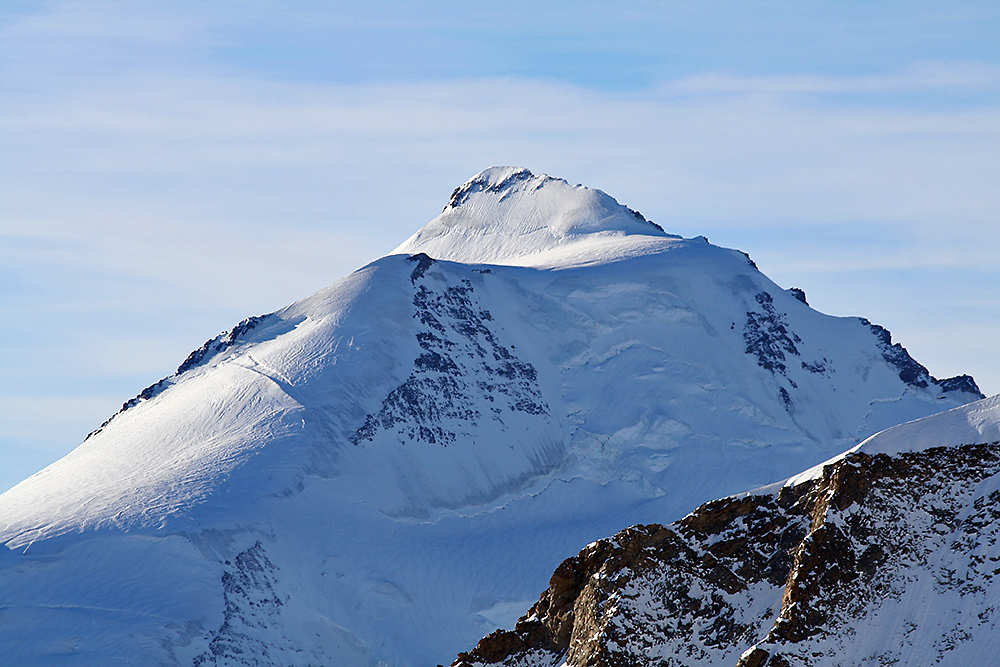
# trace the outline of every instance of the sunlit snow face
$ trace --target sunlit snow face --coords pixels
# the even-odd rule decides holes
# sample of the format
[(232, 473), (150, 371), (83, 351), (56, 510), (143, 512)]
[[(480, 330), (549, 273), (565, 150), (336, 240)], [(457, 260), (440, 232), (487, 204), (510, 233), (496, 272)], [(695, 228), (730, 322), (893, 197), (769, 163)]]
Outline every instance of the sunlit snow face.
[(423, 252), (437, 258), (457, 261), (525, 265), (571, 263), (570, 256), (576, 256), (578, 262), (589, 254), (595, 258), (601, 253), (587, 252), (591, 248), (612, 243), (619, 257), (623, 251), (620, 241), (622, 237), (635, 236), (638, 242), (669, 237), (662, 229), (599, 190), (569, 185), (566, 181), (543, 175), (534, 175), (526, 169), (513, 167), (494, 167), (478, 174), (456, 190), (444, 212), (394, 251), (410, 253)]

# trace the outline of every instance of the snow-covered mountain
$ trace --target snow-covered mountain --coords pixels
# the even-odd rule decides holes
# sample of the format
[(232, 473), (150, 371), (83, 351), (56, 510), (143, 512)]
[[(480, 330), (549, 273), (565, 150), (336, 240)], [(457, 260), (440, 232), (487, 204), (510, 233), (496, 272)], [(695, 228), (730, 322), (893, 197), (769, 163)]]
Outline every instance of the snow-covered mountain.
[(1000, 647), (1000, 542), (1000, 396), (882, 431), (845, 454), (780, 484), (706, 504), (671, 526), (638, 525), (591, 544), (557, 568), (539, 602), (509, 631), (498, 631), (483, 639), (473, 651), (461, 654), (454, 667), (578, 667), (694, 665), (736, 667), (881, 667), (887, 665), (993, 665)]
[(778, 481), (831, 457), (881, 429), (981, 398), (971, 377), (936, 380), (880, 327), (860, 318), (832, 318), (810, 309), (802, 292), (777, 287), (741, 252), (671, 235), (603, 193), (516, 168), (493, 168), (458, 187), (443, 213), (387, 257), (276, 313), (250, 318), (192, 353), (175, 374), (145, 389), (66, 457), (0, 496), (0, 653), (17, 664), (103, 665), (120, 663), (198, 665), (424, 665), (444, 662), (498, 626), (512, 627), (565, 556), (627, 524), (675, 521), (701, 502)]

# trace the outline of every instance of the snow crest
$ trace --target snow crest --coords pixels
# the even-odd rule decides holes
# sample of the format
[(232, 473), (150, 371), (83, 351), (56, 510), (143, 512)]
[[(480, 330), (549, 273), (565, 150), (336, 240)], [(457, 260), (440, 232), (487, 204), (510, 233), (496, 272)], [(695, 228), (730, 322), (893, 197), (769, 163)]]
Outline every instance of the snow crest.
[(666, 234), (660, 226), (646, 220), (640, 213), (620, 204), (604, 192), (569, 183), (543, 174), (535, 175), (521, 167), (493, 167), (478, 174), (455, 190), (443, 212), (397, 248), (392, 253), (425, 253), (433, 258), (473, 263), (528, 265), (568, 259), (579, 254), (592, 255), (605, 245), (679, 238)]
[(1000, 444), (1000, 394), (922, 418), (912, 420), (876, 433), (849, 450), (786, 480), (783, 486), (794, 486), (821, 476), (825, 467), (838, 462), (853, 453), (860, 452), (869, 455), (885, 454), (892, 456), (941, 447), (954, 447), (979, 444)]

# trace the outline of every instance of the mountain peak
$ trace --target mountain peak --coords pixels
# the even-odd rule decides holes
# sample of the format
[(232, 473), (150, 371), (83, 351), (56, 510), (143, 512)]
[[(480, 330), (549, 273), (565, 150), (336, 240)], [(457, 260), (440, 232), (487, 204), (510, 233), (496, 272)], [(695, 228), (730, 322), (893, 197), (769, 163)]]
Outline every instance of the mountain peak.
[[(885, 427), (963, 403), (978, 394), (971, 379), (937, 381), (881, 328), (864, 319), (823, 316), (765, 277), (744, 254), (695, 239), (672, 237), (602, 192), (515, 168), (494, 168), (460, 186), (443, 213), (399, 250), (272, 315), (250, 318), (201, 346), (168, 378), (143, 391), (72, 453), (0, 496), (0, 576), (5, 606), (19, 611), (0, 627), (0, 653), (8, 664), (102, 667), (107, 664), (235, 665), (255, 664), (419, 667), (468, 647), (491, 628), (512, 625), (549, 579), (553, 562), (625, 524), (673, 521), (702, 501), (781, 481)], [(810, 507), (793, 517), (801, 531), (694, 543), (691, 572), (706, 574), (681, 592), (702, 591), (695, 620), (667, 613), (713, 645), (740, 618), (767, 623), (777, 611), (792, 558), (814, 516)], [(773, 577), (772, 596), (728, 616), (715, 606), (721, 562), (736, 550), (750, 558), (738, 567)], [(971, 413), (934, 428), (960, 443), (1000, 439)], [(740, 630), (732, 659), (757, 636)], [(921, 510), (934, 529), (952, 516)], [(761, 543), (785, 550), (754, 560)], [(962, 532), (952, 522), (938, 539)], [(989, 664), (970, 657), (954, 664)]]
[(519, 183), (537, 178), (545, 180), (556, 180), (546, 175), (536, 177), (528, 168), (512, 166), (493, 166), (479, 173), (454, 190), (445, 211), (460, 207), (470, 194), (484, 191), (505, 194), (514, 188)]
[(621, 250), (639, 243), (678, 237), (666, 234), (662, 228), (600, 190), (570, 185), (567, 181), (542, 174), (536, 175), (524, 167), (498, 166), (484, 170), (455, 189), (442, 213), (396, 249), (394, 253), (424, 253), (434, 258), (473, 263), (524, 264), (558, 264), (614, 254), (614, 245), (621, 245)]

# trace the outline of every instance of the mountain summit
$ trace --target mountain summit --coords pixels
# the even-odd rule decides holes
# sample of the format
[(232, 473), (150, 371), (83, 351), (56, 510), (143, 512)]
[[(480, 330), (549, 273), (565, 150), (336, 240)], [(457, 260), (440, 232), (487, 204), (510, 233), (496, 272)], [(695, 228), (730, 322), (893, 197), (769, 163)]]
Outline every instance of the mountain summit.
[(392, 253), (424, 253), (434, 258), (469, 263), (485, 263), (527, 266), (578, 262), (602, 257), (619, 256), (631, 247), (648, 247), (651, 242), (681, 238), (667, 234), (658, 226), (601, 191), (572, 185), (563, 180), (544, 175), (534, 175), (526, 169), (517, 167), (493, 167), (478, 174), (455, 190), (443, 212), (397, 248)]
[(675, 521), (701, 502), (779, 481), (842, 452), (878, 430), (981, 398), (971, 377), (937, 380), (882, 328), (862, 319), (824, 316), (766, 278), (742, 252), (668, 234), (603, 193), (513, 168), (493, 168), (457, 188), (444, 212), (392, 254), (275, 313), (248, 319), (195, 350), (170, 376), (141, 391), (72, 453), (0, 496), (0, 576), (7, 613), (0, 629), (0, 653), (17, 664), (104, 665), (119, 662), (177, 665), (427, 665), (445, 661), (497, 627), (512, 627), (565, 556), (627, 524)]

